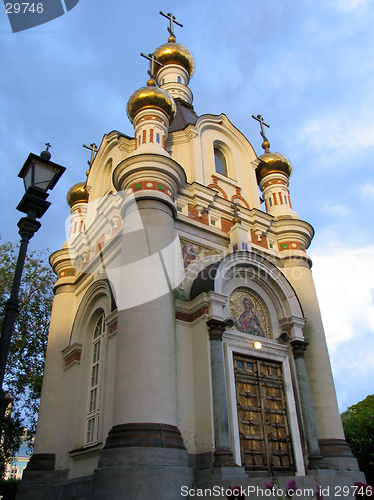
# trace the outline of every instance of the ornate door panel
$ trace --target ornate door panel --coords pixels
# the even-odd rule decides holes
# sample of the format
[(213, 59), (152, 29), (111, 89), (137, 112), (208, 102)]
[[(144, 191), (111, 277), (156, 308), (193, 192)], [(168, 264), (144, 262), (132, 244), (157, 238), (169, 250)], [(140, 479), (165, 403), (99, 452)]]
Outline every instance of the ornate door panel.
[(238, 418), (242, 464), (250, 471), (268, 471), (268, 473), (294, 470), (294, 462), (292, 452), (292, 445), (288, 425), (288, 420), (281, 367), (280, 363), (266, 361), (234, 354), (234, 362)]

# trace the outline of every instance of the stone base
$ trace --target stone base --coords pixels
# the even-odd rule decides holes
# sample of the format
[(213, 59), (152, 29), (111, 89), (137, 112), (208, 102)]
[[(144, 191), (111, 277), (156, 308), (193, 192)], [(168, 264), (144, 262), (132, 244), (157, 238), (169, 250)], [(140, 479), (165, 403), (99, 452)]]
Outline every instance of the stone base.
[(223, 466), (219, 467), (211, 467), (197, 470), (195, 474), (195, 482), (204, 481), (214, 480), (239, 479), (246, 479), (248, 476), (245, 471), (244, 466), (229, 466), (231, 467)]
[(133, 499), (137, 493), (136, 500), (176, 500), (184, 498), (181, 494), (183, 485), (188, 489), (192, 488), (193, 478), (193, 470), (188, 467), (188, 456), (186, 451), (180, 449), (164, 448), (116, 448), (103, 450), (100, 457), (99, 467), (95, 470), (92, 488), (92, 500), (100, 500), (105, 499), (116, 500)]
[(345, 441), (340, 439), (321, 439), (319, 442), (320, 450), (323, 457), (323, 462), (327, 467), (336, 471), (359, 471), (359, 468), (357, 460), (352, 453), (351, 449)]

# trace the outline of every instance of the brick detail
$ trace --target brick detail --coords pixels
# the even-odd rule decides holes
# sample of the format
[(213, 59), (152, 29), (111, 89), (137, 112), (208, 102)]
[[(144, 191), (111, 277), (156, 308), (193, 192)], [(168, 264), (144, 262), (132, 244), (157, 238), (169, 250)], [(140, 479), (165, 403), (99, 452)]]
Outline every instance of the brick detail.
[(221, 187), (216, 184), (209, 184), (207, 187), (217, 191), (221, 193), (224, 199), (228, 199), (228, 197), (226, 193)]
[(188, 217), (191, 219), (204, 224), (209, 225), (209, 220), (208, 213), (205, 212), (203, 213), (201, 218), (198, 217), (198, 213), (196, 209), (191, 205), (189, 203), (188, 208)]
[(221, 228), (224, 232), (228, 233), (232, 226), (233, 226), (233, 222), (230, 220), (223, 218), (221, 220)]
[(111, 334), (117, 330), (117, 323), (114, 324), (110, 327), (109, 334)]
[(249, 204), (247, 202), (241, 195), (237, 194), (232, 196), (231, 200), (233, 203), (235, 199), (241, 200), (244, 204), (246, 208), (250, 209)]
[(258, 240), (257, 235), (253, 232), (255, 231), (251, 230), (251, 236), (252, 244), (268, 249), (268, 243), (266, 237), (264, 236), (261, 237), (261, 241)]
[(176, 311), (176, 319), (179, 320), (186, 322), (192, 322), (202, 316), (206, 314), (208, 314), (208, 306), (203, 306), (202, 308), (192, 314), (189, 314), (181, 312)]
[(80, 362), (81, 358), (81, 353), (73, 353), (70, 357), (65, 360), (65, 367), (69, 366), (71, 364), (75, 361), (76, 361)]

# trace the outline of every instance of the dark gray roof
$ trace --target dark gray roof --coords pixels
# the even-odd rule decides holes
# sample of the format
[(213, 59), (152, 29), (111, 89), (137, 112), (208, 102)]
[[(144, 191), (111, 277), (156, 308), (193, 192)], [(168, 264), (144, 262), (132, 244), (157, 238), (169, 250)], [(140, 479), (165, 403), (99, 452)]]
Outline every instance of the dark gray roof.
[(174, 119), (169, 127), (168, 131), (171, 132), (182, 130), (189, 124), (195, 125), (198, 118), (194, 110), (192, 105), (181, 99), (175, 98), (176, 108), (176, 114)]

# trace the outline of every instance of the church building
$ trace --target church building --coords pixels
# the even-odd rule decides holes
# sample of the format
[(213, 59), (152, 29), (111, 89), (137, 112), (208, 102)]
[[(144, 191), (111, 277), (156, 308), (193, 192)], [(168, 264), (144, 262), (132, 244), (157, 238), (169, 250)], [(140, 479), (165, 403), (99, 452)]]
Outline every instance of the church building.
[(259, 485), (272, 476), (284, 481), (295, 478), (300, 486), (347, 486), (365, 478), (345, 441), (308, 251), (314, 234), (312, 226), (298, 217), (289, 188), (292, 165), (285, 155), (271, 151), (263, 117), (257, 116), (264, 151), (258, 156), (248, 139), (224, 115), (196, 115), (189, 83), (196, 66), (191, 51), (176, 41), (174, 26), (179, 24), (171, 14), (162, 14), (170, 20), (168, 41), (149, 54), (150, 67), (148, 83), (131, 94), (126, 108), (135, 133), (131, 138), (115, 130), (105, 135), (96, 151), (94, 144), (87, 180), (71, 187), (67, 196), (71, 216), (67, 242), (49, 258), (57, 276), (38, 423), (33, 453), (18, 491), (17, 500), (178, 500), (203, 488)]

